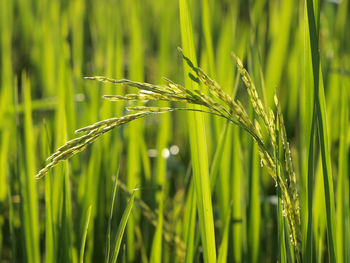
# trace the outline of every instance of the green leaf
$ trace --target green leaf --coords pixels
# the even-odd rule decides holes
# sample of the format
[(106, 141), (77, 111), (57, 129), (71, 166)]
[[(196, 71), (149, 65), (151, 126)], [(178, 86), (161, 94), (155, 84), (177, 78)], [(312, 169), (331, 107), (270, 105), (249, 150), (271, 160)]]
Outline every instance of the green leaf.
[[(216, 262), (216, 251), (214, 227), (210, 186), (208, 162), (204, 121), (203, 117), (200, 113), (188, 112), (188, 123), (190, 138), (192, 163), (194, 176), (194, 181), (201, 234), (204, 258), (205, 262)], [(197, 67), (192, 29), (191, 16), (188, 8), (188, 4), (186, 0), (179, 0), (180, 16), (180, 22), (182, 42), (183, 52), (192, 62)], [(194, 90), (198, 88), (198, 84), (189, 78), (190, 68), (184, 61), (185, 86), (190, 90)]]
[(124, 211), (121, 221), (119, 225), (115, 239), (115, 243), (112, 256), (110, 261), (111, 263), (115, 263), (117, 260), (118, 255), (119, 253), (120, 247), (124, 232), (126, 226), (132, 209), (133, 207), (135, 195), (135, 190), (134, 190), (126, 208)]

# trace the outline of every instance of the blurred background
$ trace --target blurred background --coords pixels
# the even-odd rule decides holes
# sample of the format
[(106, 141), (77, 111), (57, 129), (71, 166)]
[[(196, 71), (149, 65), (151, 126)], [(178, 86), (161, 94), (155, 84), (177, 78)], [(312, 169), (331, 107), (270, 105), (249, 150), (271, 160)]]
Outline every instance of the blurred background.
[[(180, 84), (184, 84), (183, 61), (177, 50), (181, 43), (178, 1), (170, 0), (134, 0), (130, 1), (114, 0), (1, 0), (0, 6), (0, 262), (78, 262), (88, 209), (92, 205), (84, 257), (86, 262), (100, 262), (105, 258), (107, 225), (114, 182), (119, 168), (119, 179), (126, 187), (119, 187), (112, 219), (113, 238), (132, 189), (139, 188), (118, 259), (128, 262), (183, 262), (185, 253), (188, 217), (191, 210), (192, 177), (186, 113), (179, 112), (151, 117), (113, 130), (98, 140), (85, 151), (53, 169), (43, 180), (35, 180), (34, 176), (45, 164), (45, 159), (67, 140), (75, 138), (74, 131), (97, 121), (126, 114), (124, 102), (109, 102), (102, 99), (102, 95), (132, 93), (136, 91), (129, 88), (83, 80), (84, 76), (102, 75), (116, 79), (125, 78), (159, 84), (164, 83), (162, 76)], [(306, 190), (308, 133), (310, 128), (312, 103), (308, 99), (313, 88), (307, 65), (310, 55), (305, 47), (308, 42), (304, 1), (278, 0), (240, 1), (208, 0), (209, 8), (203, 11), (203, 1), (189, 0), (198, 63), (224, 90), (240, 99), (253, 115), (244, 86), (238, 80), (236, 67), (231, 56), (232, 51), (241, 57), (252, 77), (265, 104), (273, 108), (273, 95), (277, 86), (292, 150), (302, 206)], [(274, 183), (261, 166), (256, 147), (249, 136), (236, 127), (229, 127), (219, 163), (212, 198), (218, 252), (226, 233), (228, 246), (226, 250), (227, 262), (272, 262), (277, 260), (277, 223), (276, 190)], [(326, 100), (334, 182), (336, 191), (338, 174), (345, 175), (345, 188), (341, 202), (348, 206), (349, 175), (347, 165), (349, 161), (349, 119), (341, 114), (344, 103), (349, 106), (350, 62), (350, 9), (348, 0), (321, 1), (320, 30), (320, 50)], [(315, 239), (314, 248), (317, 262), (327, 262), (326, 231), (324, 208), (322, 169), (318, 155), (316, 155), (314, 217)], [(209, 165), (211, 164), (225, 126), (224, 120), (205, 115), (206, 135)], [(198, 233), (196, 243), (192, 261), (201, 261), (202, 257)], [(349, 221), (344, 233), (349, 243)], [(340, 137), (343, 125), (347, 129), (346, 136)], [(349, 214), (349, 205), (344, 213)], [(349, 260), (349, 252), (344, 252)]]

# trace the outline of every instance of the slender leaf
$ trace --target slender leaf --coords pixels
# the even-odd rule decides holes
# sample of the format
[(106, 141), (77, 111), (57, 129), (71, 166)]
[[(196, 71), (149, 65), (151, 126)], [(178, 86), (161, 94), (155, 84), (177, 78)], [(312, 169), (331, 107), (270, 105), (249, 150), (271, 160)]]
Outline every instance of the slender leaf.
[[(212, 208), (208, 162), (205, 132), (203, 117), (201, 114), (190, 112), (188, 114), (189, 129), (191, 148), (191, 153), (194, 177), (194, 181), (201, 232), (201, 237), (205, 262), (216, 262), (216, 251), (214, 227)], [(191, 18), (190, 13), (188, 8), (188, 4), (186, 0), (179, 0), (180, 14), (180, 23), (182, 39), (182, 43), (184, 54), (189, 57), (194, 64), (196, 64), (196, 60), (193, 37)], [(185, 84), (186, 87), (193, 90), (196, 89), (196, 85), (188, 76), (190, 69), (188, 65), (184, 62)]]
[(79, 262), (82, 263), (84, 262), (84, 254), (86, 241), (88, 229), (90, 219), (91, 215), (92, 205), (90, 205), (88, 209), (85, 223), (83, 235), (81, 243), (80, 254), (80, 258)]
[(135, 191), (134, 191), (131, 196), (127, 206), (123, 214), (121, 221), (119, 225), (115, 239), (115, 243), (112, 256), (110, 261), (111, 263), (115, 263), (117, 260), (117, 259), (119, 252), (121, 243), (125, 228), (127, 224), (131, 211), (132, 210), (135, 196)]

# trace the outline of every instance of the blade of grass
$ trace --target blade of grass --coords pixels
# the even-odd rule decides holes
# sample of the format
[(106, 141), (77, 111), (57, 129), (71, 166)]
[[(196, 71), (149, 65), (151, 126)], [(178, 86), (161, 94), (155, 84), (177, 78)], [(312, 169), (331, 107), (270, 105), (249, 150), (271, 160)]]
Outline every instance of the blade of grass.
[[(155, 182), (157, 187), (160, 187), (160, 190), (156, 192), (156, 196), (155, 197), (158, 204), (158, 221), (152, 244), (150, 262), (160, 263), (160, 262), (164, 261), (164, 254), (163, 237), (162, 239), (163, 231), (164, 203), (167, 197), (166, 189), (167, 181), (166, 177), (167, 173), (167, 158), (163, 156), (163, 152), (166, 148), (171, 137), (171, 115), (165, 114), (160, 117), (160, 124), (159, 131), (157, 135), (157, 148), (158, 154), (156, 162), (156, 178)], [(160, 20), (162, 21), (160, 30), (159, 49), (159, 56), (158, 60), (159, 66), (157, 69), (157, 80), (161, 82), (161, 78), (169, 74), (169, 65), (167, 62), (171, 60), (169, 54), (171, 54), (169, 48), (171, 45), (170, 39), (171, 33), (169, 30), (173, 21), (173, 17), (177, 14), (173, 11), (176, 6), (176, 2), (160, 1), (160, 10), (163, 10), (160, 14)], [(161, 107), (169, 107), (169, 102), (160, 102), (157, 104)]]
[[(142, 81), (144, 77), (143, 66), (143, 52), (142, 29), (140, 22), (139, 7), (136, 1), (131, 1), (130, 4), (131, 26), (130, 59), (130, 77), (135, 80)], [(127, 186), (131, 189), (139, 187), (140, 181), (141, 160), (140, 147), (140, 140), (144, 140), (141, 135), (143, 134), (142, 122), (138, 121), (130, 124), (128, 128), (128, 134), (129, 132), (128, 141), (127, 164)], [(135, 248), (135, 224), (139, 224), (139, 214), (134, 211), (127, 226), (127, 247), (128, 261), (134, 261), (136, 253)]]
[(107, 232), (106, 243), (106, 244), (105, 263), (108, 263), (110, 256), (111, 231), (111, 225), (113, 213), (115, 198), (117, 193), (117, 189), (119, 173), (119, 167), (118, 170), (116, 174), (113, 192), (111, 200), (109, 217), (108, 218)]
[[(13, 1), (2, 1), (0, 5), (0, 29), (1, 33), (0, 40), (0, 50), (1, 56), (0, 67), (1, 69), (0, 74), (1, 78), (0, 103), (0, 120), (1, 118), (0, 130), (2, 133), (0, 139), (0, 143), (3, 147), (0, 147), (0, 202), (4, 202), (7, 195), (7, 188), (10, 187), (6, 177), (8, 173), (7, 171), (9, 160), (8, 161), (9, 153), (9, 145), (10, 141), (9, 139), (11, 132), (14, 127), (12, 121), (14, 115), (7, 119), (5, 114), (6, 110), (11, 107), (14, 101), (13, 99), (12, 90), (15, 90), (12, 85), (13, 85), (12, 59), (12, 47), (11, 43), (13, 23)], [(4, 222), (2, 215), (0, 217), (0, 222)], [(0, 255), (1, 253), (1, 249), (2, 237), (0, 243)], [(0, 236), (3, 236), (1, 230), (0, 231)]]
[(304, 253), (306, 262), (311, 262), (313, 257), (313, 250), (312, 246), (313, 240), (312, 241), (313, 218), (313, 194), (314, 182), (313, 184), (314, 178), (314, 164), (315, 158), (314, 154), (315, 148), (314, 143), (315, 145), (315, 138), (316, 120), (316, 116), (317, 115), (313, 114), (312, 122), (311, 126), (309, 146), (308, 162), (308, 166), (307, 197), (308, 204), (307, 207), (308, 208), (307, 225), (306, 247)]
[[(335, 216), (335, 205), (333, 185), (333, 180), (331, 166), (331, 158), (330, 154), (328, 130), (327, 123), (326, 108), (324, 91), (322, 78), (322, 74), (320, 71), (320, 81), (319, 97), (316, 101), (317, 111), (318, 125), (319, 137), (320, 141), (323, 172), (324, 181), (325, 195), (327, 215), (327, 232), (329, 256), (331, 262), (337, 262), (336, 253), (336, 234), (335, 229), (336, 225)], [(320, 69), (321, 72), (321, 66)]]
[[(48, 175), (45, 179), (45, 262), (56, 262), (57, 258), (56, 253), (56, 236), (55, 231), (56, 227), (53, 216), (52, 199), (53, 198), (52, 193), (52, 177), (51, 179), (52, 172), (50, 171)], [(46, 136), (42, 136), (43, 142), (42, 144), (44, 149), (45, 156), (48, 156), (50, 153), (50, 149), (49, 145), (51, 144), (50, 142), (48, 128), (45, 121), (44, 123), (45, 131)]]
[(331, 166), (328, 131), (326, 115), (326, 109), (323, 82), (318, 45), (319, 40), (318, 36), (319, 28), (320, 6), (319, 1), (316, 1), (315, 6), (312, 0), (307, 0), (307, 12), (312, 59), (313, 76), (314, 84), (314, 101), (315, 105), (313, 114), (317, 116), (317, 125), (320, 141), (323, 170), (327, 218), (327, 232), (329, 256), (329, 260), (332, 262), (336, 262), (336, 248), (335, 217), (334, 192), (333, 187), (333, 182)]
[(219, 263), (223, 263), (227, 262), (228, 251), (229, 239), (229, 234), (231, 217), (232, 209), (232, 204), (231, 204), (229, 209), (228, 209), (225, 221), (223, 228), (224, 229), (223, 234), (223, 235), (220, 246), (218, 256), (218, 258), (217, 262)]
[[(57, 192), (53, 194), (57, 197), (55, 206), (59, 219), (59, 224), (60, 228), (58, 234), (58, 247), (60, 248), (58, 251), (58, 261), (71, 262), (76, 259), (75, 249), (73, 245), (72, 217), (71, 206), (72, 206), (71, 199), (71, 190), (69, 178), (70, 172), (69, 163), (64, 163), (59, 167), (58, 172), (59, 176), (55, 176), (56, 181), (54, 183)], [(67, 76), (68, 72), (65, 66), (66, 65), (67, 53), (68, 51), (64, 41), (64, 37), (61, 35), (56, 45), (56, 47), (63, 55), (59, 57), (57, 63), (58, 71), (57, 75), (58, 79), (55, 86), (58, 90), (58, 102), (56, 110), (56, 132), (57, 144), (61, 144), (67, 140), (68, 135), (67, 130), (71, 131), (74, 127), (73, 126), (75, 112), (71, 107), (70, 96), (72, 92), (72, 87), (68, 81)], [(62, 19), (62, 24), (67, 25), (63, 21), (68, 18), (64, 17)]]
[(68, 178), (69, 170), (67, 164), (64, 164), (60, 174), (64, 174), (63, 183), (63, 191), (61, 217), (61, 225), (59, 233), (60, 233), (59, 238), (59, 242), (58, 246), (60, 247), (58, 255), (58, 261), (65, 262), (72, 262), (75, 254), (73, 250), (72, 241), (72, 235), (73, 235), (71, 223), (71, 206), (70, 189), (69, 176)]
[(46, 220), (46, 224), (45, 239), (46, 243), (45, 252), (45, 258), (46, 262), (56, 262), (56, 255), (55, 234), (55, 225), (53, 220), (52, 207), (52, 191), (51, 193), (52, 184), (51, 173), (49, 173), (47, 177), (45, 179), (45, 199), (46, 217), (45, 215)]
[(350, 243), (346, 234), (346, 223), (348, 219), (346, 213), (346, 189), (349, 189), (349, 181), (346, 177), (348, 169), (348, 164), (346, 160), (348, 154), (347, 129), (347, 124), (349, 119), (349, 115), (348, 111), (349, 105), (347, 104), (348, 96), (345, 86), (343, 86), (341, 94), (341, 113), (340, 130), (339, 154), (338, 163), (339, 171), (337, 183), (337, 223), (336, 227), (337, 235), (337, 259), (341, 262), (346, 262), (346, 255), (344, 250), (347, 246), (345, 245)]
[(186, 202), (186, 209), (183, 224), (184, 235), (184, 239), (186, 243), (186, 252), (185, 261), (186, 263), (190, 263), (194, 261), (195, 238), (196, 222), (196, 214), (197, 216), (196, 209), (197, 209), (195, 191), (194, 186), (194, 182), (195, 181), (191, 180)]
[[(304, 186), (304, 191), (302, 192), (302, 196), (306, 202), (302, 202), (302, 209), (304, 222), (303, 227), (303, 261), (308, 262), (312, 262), (313, 254), (313, 238), (312, 234), (313, 224), (313, 198), (314, 178), (315, 144), (316, 114), (313, 114), (315, 107), (315, 103), (307, 103), (314, 100), (314, 90), (313, 86), (314, 84), (311, 78), (306, 77), (312, 75), (312, 58), (310, 44), (310, 40), (307, 36), (309, 35), (309, 29), (307, 17), (307, 13), (305, 11), (304, 36), (305, 40), (304, 51), (304, 81), (303, 90), (301, 98), (300, 108), (301, 130), (304, 133), (300, 140), (300, 146), (302, 154), (300, 156), (300, 160), (302, 168), (301, 173)], [(306, 1), (305, 3), (305, 9), (306, 7)]]
[[(227, 121), (225, 123), (224, 130), (222, 130), (214, 155), (211, 165), (210, 172), (211, 195), (213, 194), (216, 184), (219, 184), (218, 190), (218, 198), (221, 199), (221, 204), (227, 202), (228, 197), (224, 198), (220, 192), (222, 189), (221, 185), (226, 183), (222, 177), (225, 177), (225, 179), (230, 179), (229, 176), (230, 174), (229, 167), (225, 168), (223, 167), (231, 156), (230, 151), (231, 140), (230, 136), (232, 135), (232, 128)], [(227, 217), (227, 210), (225, 205), (221, 205), (223, 212), (220, 213), (224, 215), (223, 221), (225, 221)], [(200, 233), (196, 231), (194, 238), (196, 244), (195, 246), (198, 250), (199, 237)], [(225, 258), (225, 244), (223, 244), (223, 254), (222, 258)], [(217, 175), (221, 176), (220, 181), (216, 182), (218, 180)], [(226, 230), (227, 229), (223, 229), (223, 236)], [(224, 188), (228, 189), (229, 184)], [(232, 208), (228, 209), (232, 212)], [(227, 241), (221, 241), (225, 243)], [(194, 189), (189, 189), (192, 191)]]
[(23, 188), (23, 195), (24, 211), (22, 221), (26, 239), (25, 244), (29, 262), (40, 262), (39, 233), (38, 212), (37, 199), (37, 191), (34, 177), (36, 169), (35, 166), (35, 137), (32, 117), (31, 100), (31, 85), (30, 81), (25, 74), (22, 74), (22, 88), (25, 107), (25, 123), (24, 121), (25, 136), (26, 169), (21, 175), (23, 182), (22, 186)]
[[(191, 153), (193, 168), (195, 189), (201, 233), (201, 237), (205, 262), (216, 262), (216, 251), (214, 227), (214, 223), (212, 211), (212, 206), (209, 177), (208, 159), (207, 155), (205, 131), (203, 119), (203, 115), (191, 112), (190, 112), (188, 114), (188, 122), (191, 147)], [(188, 4), (186, 0), (179, 0), (180, 16), (180, 23), (183, 49), (185, 54), (196, 64), (196, 59), (195, 52), (192, 29), (191, 16), (188, 8)], [(184, 61), (185, 86), (192, 90), (196, 88), (196, 84), (189, 78), (188, 74), (190, 70), (189, 66)]]
[(318, 157), (317, 164), (315, 167), (315, 184), (314, 188), (313, 209), (313, 227), (312, 232), (313, 230), (314, 262), (324, 262), (325, 248), (324, 246), (326, 230), (326, 212), (325, 201), (324, 186), (322, 162)]
[(115, 243), (110, 263), (115, 263), (117, 260), (121, 243), (125, 228), (127, 224), (131, 211), (132, 210), (135, 196), (135, 190), (134, 190), (126, 208), (121, 219), (121, 221), (119, 225), (115, 239)]
[[(89, 241), (86, 248), (85, 255), (85, 260), (88, 262), (93, 260), (93, 251), (97, 249), (96, 247), (100, 247), (99, 251), (102, 252), (101, 249), (104, 249), (104, 239), (102, 240), (99, 239), (100, 235), (94, 235), (95, 231), (103, 231), (105, 234), (105, 225), (98, 225), (98, 221), (99, 211), (101, 205), (99, 205), (99, 196), (102, 195), (102, 190), (100, 190), (102, 187), (101, 178), (100, 180), (101, 173), (96, 171), (101, 171), (103, 150), (101, 144), (96, 144), (92, 146), (91, 152), (91, 156), (88, 161), (87, 168), (83, 175), (86, 177), (84, 188), (84, 195), (82, 201), (82, 211), (87, 211), (89, 206), (92, 205), (94, 208), (91, 217), (91, 221), (89, 225), (90, 231), (88, 231), (88, 237)], [(79, 225), (83, 225), (85, 221), (85, 217), (80, 217)], [(89, 237), (90, 234), (94, 236)]]
[(241, 152), (241, 145), (239, 135), (239, 127), (234, 125), (233, 130), (233, 152), (232, 156), (233, 162), (233, 166), (231, 186), (232, 190), (231, 197), (233, 201), (232, 215), (233, 219), (232, 225), (233, 243), (233, 256), (235, 262), (242, 262), (243, 258), (244, 251), (243, 238), (244, 233), (243, 232), (243, 197), (243, 178), (242, 176), (243, 172)]
[(91, 215), (92, 205), (90, 205), (88, 209), (85, 223), (83, 235), (81, 243), (80, 254), (80, 258), (79, 262), (82, 263), (84, 262), (84, 254), (86, 241), (88, 229), (90, 219)]

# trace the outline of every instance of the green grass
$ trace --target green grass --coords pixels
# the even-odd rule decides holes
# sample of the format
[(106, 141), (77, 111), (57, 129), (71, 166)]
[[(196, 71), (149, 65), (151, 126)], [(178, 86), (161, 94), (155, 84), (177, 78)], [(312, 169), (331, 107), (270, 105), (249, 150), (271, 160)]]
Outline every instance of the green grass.
[[(90, 1), (0, 0), (0, 262), (101, 262), (221, 262), (350, 262), (349, 149), (349, 95), (350, 73), (349, 1), (248, 1), (173, 0), (169, 1), (112, 0)], [(96, 141), (65, 145), (68, 150), (73, 144), (85, 148), (80, 153), (63, 151), (66, 155), (53, 160), (66, 160), (48, 168), (45, 178), (38, 180), (33, 177), (46, 165), (45, 159), (66, 142), (86, 133), (73, 134), (75, 130), (103, 120), (111, 120), (107, 125), (118, 125), (110, 119), (136, 113), (126, 111), (125, 107), (146, 106), (152, 108), (139, 108), (142, 115), (131, 115), (130, 122), (101, 135), (101, 126), (89, 129)], [(132, 81), (166, 85), (165, 77), (197, 96), (191, 103), (169, 99), (162, 101), (129, 101), (126, 94), (136, 94), (140, 91)], [(241, 101), (247, 116), (253, 126), (240, 122), (234, 107), (229, 107), (213, 90), (211, 79), (215, 79), (223, 92), (236, 101)], [(84, 80), (84, 76), (105, 76), (110, 78), (132, 80), (121, 85)], [(103, 94), (125, 96), (119, 102), (102, 98)], [(238, 67), (232, 52), (243, 61)], [(278, 104), (273, 103), (276, 89), (278, 94)], [(150, 84), (155, 91), (148, 99), (161, 90)], [(219, 105), (229, 111), (220, 113)], [(300, 206), (300, 226), (298, 222), (299, 211), (296, 206)], [(214, 114), (224, 114), (228, 120)], [(253, 104), (261, 101), (262, 108)], [(185, 58), (177, 51), (179, 46)], [(214, 115), (198, 111), (211, 111)]]
[[(205, 262), (216, 262), (216, 250), (214, 226), (210, 186), (208, 157), (204, 119), (202, 114), (193, 112), (188, 113), (189, 132), (191, 152), (191, 156), (193, 171), (193, 177), (196, 196), (201, 237), (201, 243), (203, 247), (203, 253)], [(191, 59), (195, 67), (197, 64), (192, 30), (191, 15), (188, 8), (188, 4), (186, 0), (179, 0), (180, 21), (182, 44), (184, 52)], [(184, 62), (185, 87), (192, 91), (199, 88), (190, 78), (191, 68)], [(201, 110), (202, 106), (199, 106), (194, 108)]]

